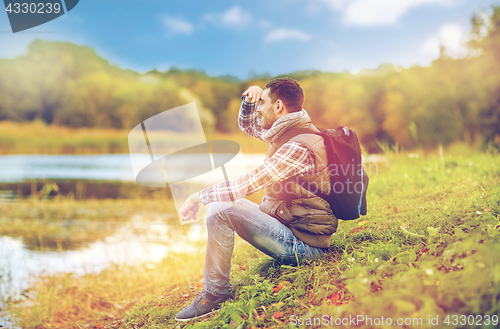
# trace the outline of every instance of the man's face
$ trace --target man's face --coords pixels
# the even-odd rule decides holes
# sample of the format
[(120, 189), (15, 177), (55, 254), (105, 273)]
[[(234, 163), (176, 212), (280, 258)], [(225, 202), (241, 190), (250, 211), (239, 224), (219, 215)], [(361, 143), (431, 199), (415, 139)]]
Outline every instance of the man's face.
[(273, 103), (270, 94), (270, 89), (266, 88), (261, 96), (260, 103), (257, 109), (258, 112), (261, 116), (262, 124), (262, 128), (267, 130), (271, 128), (275, 121), (278, 119), (275, 112), (275, 106), (276, 102)]

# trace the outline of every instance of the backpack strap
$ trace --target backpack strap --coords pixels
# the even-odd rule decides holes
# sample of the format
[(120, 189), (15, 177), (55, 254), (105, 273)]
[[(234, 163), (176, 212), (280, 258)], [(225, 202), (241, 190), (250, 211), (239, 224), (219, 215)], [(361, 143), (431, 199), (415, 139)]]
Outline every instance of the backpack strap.
[(293, 129), (288, 130), (276, 139), (275, 144), (276, 148), (275, 149), (276, 151), (280, 149), (283, 145), (293, 138), (299, 135), (304, 134), (314, 134), (323, 136), (321, 132), (318, 132), (309, 128), (297, 128)]

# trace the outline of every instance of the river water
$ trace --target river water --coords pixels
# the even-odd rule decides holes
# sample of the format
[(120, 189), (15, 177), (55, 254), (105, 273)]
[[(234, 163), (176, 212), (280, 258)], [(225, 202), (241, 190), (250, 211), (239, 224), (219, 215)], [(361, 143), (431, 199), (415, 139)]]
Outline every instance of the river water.
[[(200, 223), (193, 224), (186, 230), (179, 232), (179, 227), (170, 225), (160, 222), (146, 222), (140, 216), (136, 215), (127, 223), (120, 226), (114, 233), (103, 240), (94, 242), (83, 248), (77, 250), (63, 251), (33, 251), (26, 248), (20, 239), (0, 235), (0, 293), (2, 297), (13, 296), (18, 296), (33, 283), (38, 275), (48, 275), (58, 273), (73, 273), (77, 275), (82, 275), (90, 273), (97, 273), (114, 264), (123, 265), (145, 266), (152, 269), (167, 256), (177, 253), (194, 253), (198, 251), (202, 242), (206, 239), (206, 228)], [(10, 320), (6, 315), (2, 316), (0, 298), (0, 326), (7, 328), (15, 328)]]
[[(97, 241), (77, 250), (63, 251), (31, 251), (23, 245), (22, 239), (5, 236), (0, 236), (0, 295), (4, 297), (9, 296), (17, 296), (27, 289), (37, 276), (58, 273), (73, 273), (80, 275), (99, 272), (113, 264), (143, 266), (152, 268), (165, 257), (174, 253), (195, 253), (207, 235), (203, 223), (190, 224), (187, 230), (160, 222), (147, 222), (139, 215), (134, 215), (126, 224), (122, 224), (114, 233), (101, 241)], [(129, 154), (114, 154), (112, 155), (18, 155), (0, 156), (0, 183), (9, 183), (43, 179), (100, 180), (131, 182), (135, 181)], [(245, 164), (249, 170), (256, 167), (262, 162), (264, 154), (245, 155)], [(7, 328), (14, 328), (11, 320), (1, 313), (2, 306), (0, 297), (0, 326)], [(0, 191), (0, 202), (15, 202), (13, 191)]]

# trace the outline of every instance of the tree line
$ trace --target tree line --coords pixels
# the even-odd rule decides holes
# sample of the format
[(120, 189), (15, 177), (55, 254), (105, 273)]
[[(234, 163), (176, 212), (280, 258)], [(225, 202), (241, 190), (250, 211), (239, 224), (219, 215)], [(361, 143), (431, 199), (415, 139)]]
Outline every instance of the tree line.
[[(304, 105), (314, 122), (325, 128), (346, 125), (357, 130), (363, 144), (369, 152), (378, 151), (380, 144), (397, 145), (406, 149), (433, 147), (438, 144), (446, 145), (455, 141), (464, 141), (471, 144), (500, 148), (500, 7), (495, 7), (490, 17), (474, 16), (469, 46), (471, 56), (460, 59), (451, 59), (443, 48), (440, 57), (429, 67), (416, 66), (400, 70), (387, 63), (374, 70), (364, 70), (357, 74), (310, 71), (295, 72), (286, 75), (299, 80), (307, 96)], [(144, 74), (116, 67), (95, 53), (94, 49), (69, 43), (37, 41), (30, 44), (27, 54), (13, 59), (0, 59), (0, 120), (23, 121), (41, 120), (46, 123), (76, 127), (94, 127), (130, 129), (140, 122), (156, 114), (192, 101), (196, 102), (205, 129), (223, 132), (233, 132), (238, 130), (236, 118), (243, 90), (254, 83), (263, 86), (270, 79), (258, 78), (242, 81), (232, 76), (210, 77), (202, 71), (173, 69), (163, 72), (154, 70)]]

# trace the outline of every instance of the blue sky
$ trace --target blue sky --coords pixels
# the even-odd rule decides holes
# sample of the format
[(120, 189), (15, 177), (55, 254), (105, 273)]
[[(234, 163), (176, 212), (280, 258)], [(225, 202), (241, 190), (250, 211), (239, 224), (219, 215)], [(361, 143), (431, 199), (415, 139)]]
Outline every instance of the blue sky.
[(302, 0), (246, 1), (114, 0), (80, 0), (79, 4), (70, 12), (53, 21), (26, 31), (12, 34), (6, 12), (0, 12), (0, 58), (12, 58), (26, 52), (28, 44), (35, 39), (67, 41), (92, 47), (99, 54), (118, 66), (144, 72), (154, 68), (166, 70), (173, 66), (184, 69), (193, 68), (204, 70), (210, 75), (232, 74), (244, 79), (251, 73), (276, 75), (301, 70), (314, 69), (337, 72), (355, 72), (363, 68), (375, 68), (384, 62), (407, 67), (417, 64), (428, 65), (437, 57), (440, 43), (446, 45), (454, 57), (464, 56), (464, 34), (470, 30), (472, 14), (483, 12), (489, 13), (493, 4), (500, 5), (500, 0)]

